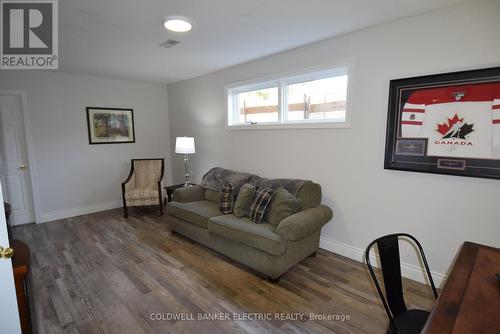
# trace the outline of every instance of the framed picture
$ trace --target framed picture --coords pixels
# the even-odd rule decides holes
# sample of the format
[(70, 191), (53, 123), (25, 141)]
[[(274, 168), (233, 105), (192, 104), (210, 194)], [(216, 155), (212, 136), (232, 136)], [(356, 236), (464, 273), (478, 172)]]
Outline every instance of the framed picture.
[(134, 143), (135, 139), (133, 109), (110, 108), (96, 107), (86, 107), (87, 117), (89, 144), (104, 144), (127, 143)]
[(390, 81), (389, 104), (386, 139), (385, 162), (386, 169), (456, 175), (500, 179), (500, 67), (441, 74), (394, 80)]

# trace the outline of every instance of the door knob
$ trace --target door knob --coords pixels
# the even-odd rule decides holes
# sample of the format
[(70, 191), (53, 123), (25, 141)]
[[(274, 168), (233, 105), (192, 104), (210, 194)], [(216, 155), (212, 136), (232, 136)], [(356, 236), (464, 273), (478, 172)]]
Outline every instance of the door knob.
[(26, 170), (27, 168), (28, 167), (24, 164), (21, 164), (19, 168), (21, 170)]
[(4, 249), (4, 248), (0, 246), (0, 258), (10, 258), (14, 255), (14, 251), (13, 249), (9, 247)]

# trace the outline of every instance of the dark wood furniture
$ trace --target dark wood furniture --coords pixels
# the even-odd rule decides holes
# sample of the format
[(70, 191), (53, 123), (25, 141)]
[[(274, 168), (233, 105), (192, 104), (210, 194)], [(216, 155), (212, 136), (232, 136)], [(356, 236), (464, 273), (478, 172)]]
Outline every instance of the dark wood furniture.
[(30, 248), (23, 242), (12, 238), (12, 234), (11, 227), (9, 223), (9, 219), (11, 214), (11, 207), (8, 203), (4, 202), (5, 213), (7, 220), (7, 226), (9, 235), (10, 247), (14, 250), (14, 254), (12, 258), (13, 271), (15, 284), (18, 307), (21, 325), (22, 334), (33, 333), (30, 312), (30, 294), (29, 292), (30, 288), (29, 277), (31, 262)]
[(22, 332), (23, 334), (28, 333), (32, 333), (32, 324), (30, 314), (30, 288), (29, 277), (31, 262), (30, 248), (25, 243), (19, 240), (13, 240), (10, 245), (14, 250), (14, 255), (12, 259), (13, 268), (17, 299)]
[[(168, 202), (172, 201), (172, 196), (175, 190), (180, 188), (184, 187), (185, 184), (183, 183), (181, 184), (172, 185), (168, 186), (164, 187), (164, 188), (166, 192), (166, 196), (164, 200), (165, 206)], [(194, 185), (195, 184), (190, 183), (190, 185)]]
[(422, 333), (430, 334), (463, 333), (500, 333), (500, 283), (496, 275), (500, 270), (500, 249), (469, 242), (465, 242), (456, 258), (449, 276)]

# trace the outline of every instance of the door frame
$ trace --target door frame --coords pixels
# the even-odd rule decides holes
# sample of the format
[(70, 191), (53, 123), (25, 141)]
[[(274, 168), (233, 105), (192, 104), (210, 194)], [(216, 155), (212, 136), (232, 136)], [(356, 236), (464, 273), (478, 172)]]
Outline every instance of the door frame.
[(26, 144), (28, 163), (29, 168), (28, 169), (30, 176), (31, 182), (33, 206), (35, 219), (35, 223), (39, 223), (41, 220), (39, 206), (39, 194), (36, 180), (37, 178), (34, 155), (33, 154), (33, 150), (31, 132), (31, 127), (27, 115), (27, 96), (25, 92), (21, 90), (0, 89), (0, 95), (5, 95), (18, 96), (21, 101), (21, 114), (23, 119), (24, 133), (25, 140)]

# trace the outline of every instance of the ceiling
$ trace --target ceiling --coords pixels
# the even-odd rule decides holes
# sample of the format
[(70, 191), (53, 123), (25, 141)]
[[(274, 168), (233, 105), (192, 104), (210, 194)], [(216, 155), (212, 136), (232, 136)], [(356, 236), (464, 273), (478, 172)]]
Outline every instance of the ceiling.
[[(197, 76), (337, 35), (385, 22), (437, 9), (463, 1), (456, 0), (234, 0), (59, 0), (60, 34), (59, 50), (60, 70), (66, 72), (108, 77), (170, 83)], [(168, 32), (162, 26), (162, 17), (178, 14), (191, 18), (194, 24), (194, 30), (185, 34)], [(157, 46), (168, 39), (178, 39), (181, 43), (169, 49)]]

